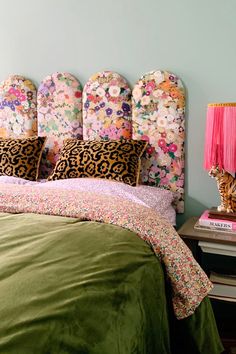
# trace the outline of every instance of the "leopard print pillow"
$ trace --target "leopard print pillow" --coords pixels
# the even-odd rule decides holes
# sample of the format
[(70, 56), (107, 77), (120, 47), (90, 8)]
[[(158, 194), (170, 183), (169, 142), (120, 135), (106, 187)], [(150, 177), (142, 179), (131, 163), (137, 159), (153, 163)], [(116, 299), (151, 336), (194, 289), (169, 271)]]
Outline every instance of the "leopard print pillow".
[(114, 140), (106, 141), (83, 141), (75, 139), (65, 139), (63, 147), (59, 159), (51, 176), (49, 176), (48, 180), (54, 180), (70, 178), (92, 177), (97, 178), (102, 178), (114, 180), (128, 184), (132, 186), (136, 186), (139, 180), (140, 164), (140, 159), (147, 145), (145, 141), (128, 140), (118, 141)]
[(31, 137), (27, 138), (0, 138), (0, 175), (18, 177), (33, 181), (35, 181), (38, 177), (39, 164), (41, 158), (42, 152), (46, 138), (44, 137)]

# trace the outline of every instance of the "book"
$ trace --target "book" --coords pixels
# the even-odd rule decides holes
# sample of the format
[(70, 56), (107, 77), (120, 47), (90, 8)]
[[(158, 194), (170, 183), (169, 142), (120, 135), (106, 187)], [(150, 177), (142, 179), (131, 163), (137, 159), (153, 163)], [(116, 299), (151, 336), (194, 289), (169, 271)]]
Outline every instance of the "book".
[(209, 294), (209, 297), (212, 299), (220, 300), (223, 301), (236, 302), (236, 298), (234, 298), (223, 296), (218, 296)]
[(236, 274), (222, 274), (214, 272), (211, 272), (210, 275), (210, 280), (214, 283), (229, 285), (231, 285), (236, 286)]
[(194, 229), (204, 231), (209, 231), (218, 232), (227, 233), (233, 235), (235, 235), (236, 237), (236, 230), (228, 229), (224, 229), (217, 227), (207, 226), (203, 226), (199, 224), (199, 221), (197, 221), (194, 225)]
[(223, 298), (224, 297), (232, 299), (236, 299), (236, 286), (223, 284), (213, 283), (214, 287), (213, 288), (209, 293), (210, 296), (218, 296)]
[(231, 220), (221, 219), (209, 218), (209, 210), (205, 210), (201, 216), (200, 217), (198, 221), (199, 226), (206, 227), (219, 230), (230, 231), (236, 232), (236, 222)]

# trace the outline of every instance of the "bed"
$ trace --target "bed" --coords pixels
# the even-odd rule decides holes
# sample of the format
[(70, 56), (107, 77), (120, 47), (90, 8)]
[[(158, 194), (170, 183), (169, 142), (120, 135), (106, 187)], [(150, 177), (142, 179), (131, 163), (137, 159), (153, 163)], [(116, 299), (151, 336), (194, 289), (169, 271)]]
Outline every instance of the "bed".
[(120, 354), (141, 353), (145, 354), (192, 353), (220, 354), (223, 350), (207, 295), (212, 285), (174, 229), (176, 212), (184, 212), (184, 91), (180, 80), (174, 75), (167, 72), (156, 71), (144, 75), (136, 84), (132, 92), (124, 78), (113, 72), (96, 73), (86, 84), (83, 90), (79, 82), (72, 75), (65, 73), (56, 73), (45, 78), (37, 91), (31, 81), (14, 75), (0, 85), (0, 130), (1, 134), (0, 143), (0, 269), (0, 354), (82, 353), (100, 354)]

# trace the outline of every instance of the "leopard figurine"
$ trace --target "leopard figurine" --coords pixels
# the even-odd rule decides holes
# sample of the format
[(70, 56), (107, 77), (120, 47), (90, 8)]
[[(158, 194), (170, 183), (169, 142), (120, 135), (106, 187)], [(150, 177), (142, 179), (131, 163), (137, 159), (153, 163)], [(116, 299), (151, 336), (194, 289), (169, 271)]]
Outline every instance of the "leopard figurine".
[(217, 167), (213, 166), (209, 172), (209, 174), (211, 177), (216, 179), (219, 192), (221, 200), (221, 205), (217, 207), (218, 211), (222, 211), (230, 213), (235, 212), (236, 212), (236, 178), (234, 177), (230, 174), (222, 169), (222, 170)]

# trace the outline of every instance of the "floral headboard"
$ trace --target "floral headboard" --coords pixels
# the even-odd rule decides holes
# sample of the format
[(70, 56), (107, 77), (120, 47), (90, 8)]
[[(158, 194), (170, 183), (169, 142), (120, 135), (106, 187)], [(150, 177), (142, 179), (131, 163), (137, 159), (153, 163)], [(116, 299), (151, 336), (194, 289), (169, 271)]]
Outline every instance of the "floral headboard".
[(142, 76), (135, 85), (132, 92), (126, 80), (120, 74), (110, 71), (99, 72), (92, 76), (85, 85), (83, 91), (79, 81), (69, 73), (55, 73), (46, 77), (39, 86), (36, 103), (36, 89), (30, 80), (18, 75), (13, 75), (0, 84), (0, 137), (11, 136), (24, 136), (37, 135), (37, 124), (39, 136), (47, 136), (46, 148), (41, 166), (41, 177), (46, 178), (55, 165), (61, 147), (65, 138), (75, 138), (87, 140), (96, 139), (142, 139), (149, 143), (142, 161), (141, 183), (164, 188), (173, 191), (175, 197), (174, 206), (178, 213), (182, 213), (184, 209), (184, 179), (185, 95), (183, 86), (179, 78), (175, 75), (166, 71), (159, 70), (150, 72)]
[(47, 177), (53, 169), (58, 158), (59, 152), (65, 138), (77, 138), (82, 139), (82, 88), (79, 81), (69, 73), (60, 73), (58, 72), (46, 77), (41, 83), (38, 90), (37, 100), (38, 106), (38, 132), (39, 136), (47, 136), (47, 139), (44, 153), (41, 165), (41, 177)]
[(32, 82), (24, 77), (19, 75), (11, 75), (5, 80), (0, 83), (0, 137), (24, 137), (37, 135), (37, 112), (36, 103), (37, 105), (36, 96), (37, 93), (36, 88)]
[(117, 73), (109, 71), (105, 71), (103, 72), (99, 72), (92, 76), (85, 85), (83, 92), (83, 135), (85, 140), (99, 139), (120, 139), (122, 138), (131, 139), (132, 132), (131, 113), (131, 91), (125, 79)]
[(184, 150), (185, 120), (184, 116), (185, 110), (185, 99), (183, 86), (179, 78), (173, 74), (166, 71), (151, 71), (140, 78), (134, 87), (132, 94), (132, 114), (133, 138), (145, 140), (149, 143), (148, 147), (142, 161), (142, 171), (141, 173), (142, 183), (150, 185), (157, 186), (172, 190), (175, 196), (175, 205), (177, 212), (182, 213), (184, 209)]

